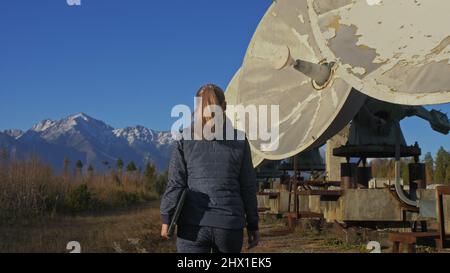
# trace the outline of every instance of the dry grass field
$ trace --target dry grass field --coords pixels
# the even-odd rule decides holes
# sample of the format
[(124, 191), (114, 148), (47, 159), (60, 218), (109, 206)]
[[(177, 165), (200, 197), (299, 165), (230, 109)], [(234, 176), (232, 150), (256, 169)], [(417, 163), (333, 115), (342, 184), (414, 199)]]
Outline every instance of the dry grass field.
[[(160, 236), (159, 201), (152, 201), (142, 206), (108, 213), (104, 212), (73, 217), (69, 216), (63, 216), (52, 219), (42, 219), (38, 221), (10, 224), (0, 223), (0, 253), (70, 253), (66, 248), (68, 242), (77, 240), (81, 245), (81, 252), (86, 253), (172, 253), (176, 251), (175, 240), (165, 241)], [(367, 253), (366, 246), (361, 244), (348, 244), (335, 236), (330, 230), (326, 229), (319, 231), (313, 228), (297, 228), (294, 232), (289, 231), (284, 220), (262, 218), (260, 225), (261, 239), (259, 246), (249, 252), (256, 253)], [(418, 247), (417, 252), (436, 252), (436, 250), (425, 247)], [(382, 252), (391, 252), (391, 248), (383, 248)], [(248, 252), (244, 247), (244, 252)]]
[(105, 212), (134, 207), (157, 199), (163, 186), (162, 181), (166, 180), (165, 174), (158, 175), (153, 167), (149, 165), (149, 170), (143, 173), (136, 170), (131, 171), (113, 170), (104, 174), (91, 171), (82, 173), (81, 168), (72, 173), (68, 171), (60, 174), (54, 172), (51, 167), (43, 163), (38, 158), (32, 158), (25, 160), (11, 160), (6, 162), (2, 161), (0, 155), (0, 223), (19, 223), (25, 220), (35, 220), (45, 218), (53, 218), (62, 215), (79, 215), (83, 213)]
[[(174, 240), (168, 241), (161, 239), (159, 235), (160, 229), (159, 202), (155, 201), (134, 209), (126, 209), (112, 213), (102, 213), (71, 217), (61, 217), (33, 223), (23, 223), (11, 225), (0, 225), (0, 252), (29, 252), (60, 253), (69, 252), (66, 248), (67, 243), (71, 241), (78, 241), (81, 245), (81, 251), (87, 253), (109, 253), (113, 252), (134, 253), (150, 253), (161, 252), (168, 253), (176, 251)], [(360, 246), (348, 245), (332, 237), (327, 236), (322, 233), (311, 231), (301, 231), (289, 232), (283, 220), (262, 220), (261, 227), (262, 240), (259, 247), (250, 251), (254, 252), (314, 253), (331, 252), (360, 252), (365, 250)]]
[(81, 252), (93, 253), (130, 252), (136, 253), (143, 252), (174, 252), (174, 243), (159, 239), (159, 230), (160, 226), (158, 204), (157, 202), (153, 202), (148, 205), (133, 209), (126, 209), (112, 213), (93, 214), (74, 217), (63, 217), (37, 223), (25, 223), (0, 226), (0, 252), (36, 252), (55, 253), (67, 252), (66, 247), (69, 241), (78, 241), (81, 245)]

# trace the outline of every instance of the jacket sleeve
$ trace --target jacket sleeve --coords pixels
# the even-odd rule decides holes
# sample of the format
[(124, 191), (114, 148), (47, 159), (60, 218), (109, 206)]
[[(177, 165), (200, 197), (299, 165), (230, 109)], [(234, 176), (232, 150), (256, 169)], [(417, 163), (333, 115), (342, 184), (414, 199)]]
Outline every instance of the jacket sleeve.
[(257, 205), (257, 185), (256, 174), (253, 165), (251, 155), (250, 147), (247, 139), (246, 138), (242, 165), (240, 172), (240, 177), (241, 193), (244, 204), (246, 214), (247, 226), (247, 230), (254, 231), (259, 229), (258, 225), (259, 219)]
[(187, 173), (183, 149), (183, 144), (182, 140), (180, 141), (176, 141), (175, 145), (174, 145), (169, 164), (168, 176), (168, 180), (165, 192), (162, 197), (160, 208), (161, 218), (163, 224), (170, 224), (171, 218), (174, 212), (182, 192), (187, 186)]

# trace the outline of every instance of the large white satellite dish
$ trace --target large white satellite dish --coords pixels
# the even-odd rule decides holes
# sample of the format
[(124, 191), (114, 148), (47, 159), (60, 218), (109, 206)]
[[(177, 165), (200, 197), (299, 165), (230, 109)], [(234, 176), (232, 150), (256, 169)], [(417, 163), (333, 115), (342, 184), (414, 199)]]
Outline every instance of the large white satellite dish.
[[(225, 93), (226, 101), (228, 105), (233, 105), (235, 106), (239, 104), (238, 99), (238, 86), (241, 74), (242, 69), (239, 69), (234, 76), (230, 82), (227, 88)], [(253, 164), (255, 167), (259, 165), (263, 162), (264, 158), (259, 154), (255, 153), (255, 150), (252, 146), (252, 158)], [(228, 118), (237, 124), (237, 116), (235, 112), (226, 112)]]
[[(245, 106), (252, 105), (280, 105), (279, 140), (279, 148), (273, 151), (264, 151), (260, 148), (263, 142), (259, 140), (250, 140), (254, 157), (254, 163), (263, 158), (273, 160), (279, 160), (293, 156), (303, 151), (320, 145), (344, 128), (358, 111), (365, 100), (366, 96), (354, 89), (336, 73), (328, 73), (323, 81), (312, 81), (308, 75), (315, 73), (323, 75), (324, 67), (316, 65), (324, 59), (319, 47), (315, 40), (309, 19), (309, 15), (306, 1), (284, 0), (274, 2), (261, 21), (252, 39), (244, 60), (239, 79), (237, 97), (238, 103)], [(297, 64), (297, 68), (293, 68), (292, 64)], [(304, 61), (296, 63), (299, 58)]]
[(389, 102), (410, 105), (417, 105), (436, 104), (450, 102), (450, 1), (442, 0), (431, 1), (417, 0), (311, 0), (304, 1), (286, 0), (279, 0), (279, 5), (291, 7), (298, 5), (294, 2), (307, 2), (307, 7), (308, 14), (302, 14), (304, 20), (310, 20), (316, 42), (326, 60), (338, 63), (336, 73), (349, 84), (356, 89), (372, 97)]
[[(234, 76), (228, 85), (225, 92), (225, 96), (227, 104), (228, 105), (237, 105), (238, 103), (238, 86), (241, 74), (241, 69), (239, 69)], [(236, 122), (236, 118), (237, 118), (236, 114), (234, 112), (226, 111), (226, 114), (228, 118), (234, 122)]]

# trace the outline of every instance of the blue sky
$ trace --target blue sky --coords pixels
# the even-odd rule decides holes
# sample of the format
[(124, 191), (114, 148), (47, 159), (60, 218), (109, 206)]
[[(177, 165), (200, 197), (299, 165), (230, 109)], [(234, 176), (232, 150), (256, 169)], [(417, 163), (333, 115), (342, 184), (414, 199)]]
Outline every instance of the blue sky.
[[(74, 113), (84, 112), (94, 117), (105, 121), (116, 127), (140, 124), (154, 129), (168, 130), (174, 120), (170, 118), (170, 111), (175, 104), (193, 104), (193, 95), (200, 85), (210, 82), (216, 83), (225, 88), (229, 81), (240, 66), (247, 46), (258, 23), (272, 1), (268, 0), (170, 0), (159, 1), (139, 0), (82, 0), (82, 6), (69, 7), (64, 0), (10, 0), (1, 2), (0, 9), (0, 130), (12, 128), (28, 129), (35, 123), (45, 118), (58, 119)], [(419, 141), (425, 151), (435, 152), (440, 145), (450, 148), (450, 138), (431, 131), (427, 123), (416, 118), (411, 118), (401, 122), (408, 142)], [(450, 113), (450, 105), (436, 107)]]

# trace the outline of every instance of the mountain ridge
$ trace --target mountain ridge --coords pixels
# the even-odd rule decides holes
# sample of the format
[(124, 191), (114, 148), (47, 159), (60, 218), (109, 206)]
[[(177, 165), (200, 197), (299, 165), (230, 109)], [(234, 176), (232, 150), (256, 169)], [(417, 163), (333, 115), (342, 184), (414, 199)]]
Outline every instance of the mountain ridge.
[(123, 128), (115, 128), (100, 120), (94, 118), (84, 113), (80, 113), (66, 117), (59, 120), (45, 119), (37, 123), (28, 130), (24, 131), (13, 129), (0, 132), (0, 149), (6, 149), (16, 158), (24, 158), (35, 155), (52, 166), (55, 170), (62, 171), (64, 162), (66, 156), (72, 164), (78, 160), (82, 161), (85, 166), (92, 165), (96, 170), (105, 171), (114, 168), (118, 157), (126, 163), (133, 161), (143, 169), (148, 162), (154, 164), (159, 171), (166, 170), (173, 141), (170, 132), (153, 130), (140, 125), (130, 126)]

